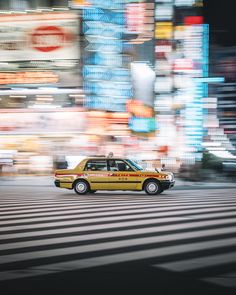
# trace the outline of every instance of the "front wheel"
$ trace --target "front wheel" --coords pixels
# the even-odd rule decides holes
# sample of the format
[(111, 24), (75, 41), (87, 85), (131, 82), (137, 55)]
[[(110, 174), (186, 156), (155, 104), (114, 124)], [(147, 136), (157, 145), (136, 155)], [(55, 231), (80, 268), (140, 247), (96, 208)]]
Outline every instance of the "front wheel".
[(144, 188), (145, 192), (149, 195), (156, 195), (161, 193), (162, 191), (162, 189), (160, 183), (154, 180), (150, 180), (145, 183)]
[(89, 185), (86, 181), (82, 180), (78, 180), (74, 185), (74, 190), (77, 194), (82, 195), (83, 195), (89, 192)]

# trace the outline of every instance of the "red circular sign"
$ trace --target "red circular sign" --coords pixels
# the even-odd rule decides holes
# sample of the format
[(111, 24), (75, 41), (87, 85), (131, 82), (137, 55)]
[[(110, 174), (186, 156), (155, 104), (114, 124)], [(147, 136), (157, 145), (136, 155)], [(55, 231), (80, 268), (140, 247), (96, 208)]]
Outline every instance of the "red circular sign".
[(62, 28), (54, 26), (41, 26), (37, 28), (36, 28), (32, 34), (31, 37), (32, 46), (36, 49), (42, 52), (48, 52), (56, 50), (63, 47), (64, 46), (66, 41), (68, 41), (68, 36), (64, 31)]

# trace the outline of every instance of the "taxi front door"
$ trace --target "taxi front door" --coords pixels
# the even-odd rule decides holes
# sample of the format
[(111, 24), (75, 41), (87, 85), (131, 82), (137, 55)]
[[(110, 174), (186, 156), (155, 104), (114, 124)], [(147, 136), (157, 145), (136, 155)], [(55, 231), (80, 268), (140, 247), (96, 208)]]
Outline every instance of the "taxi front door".
[(138, 184), (140, 181), (137, 176), (137, 172), (133, 171), (133, 170), (126, 162), (119, 160), (110, 160), (109, 162), (108, 160), (108, 165), (110, 172), (108, 177), (109, 181), (109, 185), (110, 189), (119, 190), (133, 190), (137, 189)]

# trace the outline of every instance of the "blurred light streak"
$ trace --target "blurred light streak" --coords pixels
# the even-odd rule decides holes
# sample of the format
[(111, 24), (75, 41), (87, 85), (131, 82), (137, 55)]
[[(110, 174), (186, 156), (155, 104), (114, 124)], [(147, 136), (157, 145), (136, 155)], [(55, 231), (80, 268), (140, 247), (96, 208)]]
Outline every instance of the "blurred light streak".
[[(116, 156), (127, 157), (134, 157), (145, 164), (149, 170), (164, 163), (170, 168), (177, 172), (183, 164), (190, 165), (198, 164), (205, 151), (227, 158), (234, 156), (230, 153), (234, 148), (228, 137), (235, 132), (233, 91), (236, 85), (227, 85), (217, 97), (208, 97), (208, 83), (214, 83), (217, 88), (223, 82), (225, 74), (232, 77), (232, 59), (218, 65), (216, 77), (208, 77), (208, 28), (197, 8), (202, 6), (202, 0), (164, 0), (151, 3), (145, 1), (75, 0), (69, 2), (69, 6), (83, 11), (72, 11), (65, 7), (51, 7), (34, 10), (28, 9), (17, 14), (13, 11), (1, 12), (0, 24), (2, 40), (0, 46), (1, 55), (0, 98), (0, 149), (5, 153), (0, 153), (0, 165), (3, 169), (3, 174), (50, 173), (53, 169), (67, 161), (70, 168), (85, 156), (107, 154), (112, 150)], [(82, 40), (78, 38), (79, 22), (82, 23), (81, 34), (86, 37)], [(26, 40), (30, 41), (32, 54), (28, 54)], [(22, 34), (29, 29), (30, 33), (26, 39)], [(4, 160), (8, 165), (6, 170), (1, 164)], [(72, 86), (68, 87), (64, 80), (71, 82)], [(223, 115), (223, 120), (219, 121), (218, 114)], [(152, 46), (151, 58), (148, 50)], [(229, 98), (223, 101), (216, 98)]]

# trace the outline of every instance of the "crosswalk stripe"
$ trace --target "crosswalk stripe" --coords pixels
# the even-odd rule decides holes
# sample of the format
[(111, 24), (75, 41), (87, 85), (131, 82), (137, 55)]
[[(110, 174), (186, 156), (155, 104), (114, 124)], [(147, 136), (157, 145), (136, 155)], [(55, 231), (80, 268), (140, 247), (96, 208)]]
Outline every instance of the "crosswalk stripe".
[[(41, 238), (40, 240), (12, 242), (13, 243), (5, 243), (0, 245), (0, 250), (15, 249), (30, 247), (45, 245), (59, 244), (61, 243), (81, 241), (90, 240), (95, 240), (107, 238), (124, 237), (129, 236), (127, 235), (133, 236), (131, 235), (143, 234), (143, 229), (135, 229), (135, 232), (132, 228), (132, 230), (121, 230), (123, 231), (118, 230), (113, 232), (109, 232), (92, 234), (82, 235), (78, 236), (72, 232), (70, 232), (71, 235), (66, 237), (54, 238), (53, 237), (45, 239), (46, 238)], [(159, 233), (160, 229), (161, 228), (151, 227), (149, 228), (145, 228), (145, 234), (152, 234)], [(162, 222), (164, 223), (167, 221), (177, 221), (177, 222), (182, 220), (184, 219), (167, 218), (167, 219)], [(232, 223), (232, 219), (228, 219), (228, 225)], [(220, 220), (217, 224), (215, 221), (214, 225), (221, 225)], [(199, 223), (195, 225), (201, 225)], [(203, 225), (204, 227), (204, 222)]]
[[(61, 244), (67, 244), (75, 242), (82, 242), (89, 241), (89, 242), (97, 240), (112, 238), (117, 238), (125, 237), (125, 238), (138, 235), (149, 234), (155, 234), (161, 232), (155, 227), (144, 228), (146, 229), (124, 230), (120, 230), (112, 232), (99, 233), (91, 234), (87, 234), (76, 236), (72, 235), (72, 236), (56, 238), (50, 238), (20, 242), (8, 243), (0, 245), (0, 251), (7, 250), (25, 248), (30, 247), (45, 246)], [(220, 235), (224, 234), (231, 233), (236, 229), (233, 227), (227, 228), (223, 227), (222, 229), (213, 229), (209, 230), (209, 236), (218, 233)], [(191, 233), (188, 232), (180, 234), (180, 238), (182, 236), (188, 238), (197, 237), (197, 235), (204, 235), (204, 227), (199, 230)], [(178, 234), (173, 233), (169, 234), (170, 240), (178, 237)], [(161, 240), (162, 236), (159, 236), (159, 243)]]
[[(236, 252), (229, 252), (231, 253), (227, 253), (215, 255), (211, 255), (206, 258), (207, 257), (200, 257), (178, 261), (174, 261), (166, 263), (161, 264), (157, 264), (156, 267), (160, 267), (169, 270), (179, 272), (183, 272), (195, 270), (199, 269), (208, 268), (214, 266), (223, 264), (236, 262)], [(222, 245), (223, 247), (227, 247), (227, 243)], [(233, 242), (230, 246), (235, 246)], [(215, 243), (215, 241), (212, 242)]]
[(232, 272), (230, 273), (225, 273), (218, 276), (212, 277), (203, 278), (202, 281), (207, 281), (205, 282), (211, 283), (222, 286), (227, 287), (236, 287), (236, 272)]
[[(29, 223), (29, 227), (42, 223), (45, 226), (47, 220), (49, 226), (52, 221), (56, 221), (56, 223), (61, 221), (64, 222), (75, 219), (77, 220), (81, 220), (81, 224), (82, 223), (103, 222), (127, 219), (146, 218), (146, 219), (157, 216), (157, 212), (151, 213), (142, 212), (141, 214), (129, 215), (123, 214), (125, 215), (119, 215), (115, 217), (114, 216), (104, 217), (103, 218), (104, 214), (102, 213), (96, 215), (96, 218), (93, 218), (94, 214), (85, 215), (87, 219), (79, 219), (77, 214), (73, 214), (65, 215), (63, 214), (59, 216), (50, 216), (35, 218), (13, 219), (14, 220), (1, 221), (1, 226), (0, 231), (6, 231), (6, 226), (11, 225), (8, 229), (12, 230), (12, 226), (14, 226), (14, 229), (17, 229), (18, 224), (23, 224), (23, 226)], [(190, 219), (206, 219), (226, 217), (232, 217), (236, 215), (236, 210), (231, 212), (224, 212), (210, 213), (206, 212), (202, 214), (193, 215), (189, 216), (183, 215), (183, 218), (179, 217), (161, 217), (161, 221), (165, 222), (165, 218), (167, 218), (166, 221), (177, 221), (183, 219), (183, 220)]]
[(50, 208), (51, 206), (56, 208), (62, 206), (75, 206), (81, 205), (85, 206), (96, 205), (107, 205), (111, 204), (115, 206), (119, 205), (136, 204), (140, 205), (143, 204), (150, 204), (155, 203), (161, 206), (169, 206), (185, 204), (192, 205), (199, 204), (197, 205), (212, 204), (217, 204), (230, 203), (235, 204), (236, 202), (235, 198), (229, 199), (225, 198), (224, 200), (220, 199), (219, 200), (213, 199), (205, 199), (199, 200), (185, 200), (157, 199), (159, 200), (151, 199), (147, 199), (141, 200), (137, 199), (133, 200), (120, 200), (115, 201), (111, 199), (107, 200), (89, 200), (79, 201), (71, 199), (57, 200), (50, 202), (24, 202), (9, 204), (9, 202), (3, 205), (2, 200), (0, 206), (0, 212), (8, 211), (16, 209), (15, 211), (25, 209), (36, 208), (40, 207), (45, 208), (48, 206)]
[[(0, 208), (0, 216), (2, 212), (2, 214), (6, 214), (9, 212), (14, 213), (18, 213), (33, 212), (48, 211), (44, 209), (52, 209), (54, 210), (68, 208), (66, 209), (79, 207), (81, 209), (87, 208), (91, 209), (96, 208), (113, 208), (120, 207), (120, 208), (124, 207), (133, 206), (140, 207), (147, 204), (147, 202), (132, 202), (126, 203), (120, 202), (115, 204), (110, 202), (111, 203), (99, 203), (98, 205), (93, 203), (70, 203), (68, 206), (68, 203), (65, 203), (58, 205), (57, 204), (47, 205), (44, 204), (36, 206), (29, 206), (21, 208), (16, 207), (4, 209)], [(171, 207), (174, 205), (177, 207), (182, 206), (186, 206), (187, 208), (190, 206), (195, 206), (197, 205), (203, 207), (211, 206), (216, 207), (222, 204), (229, 205), (236, 204), (236, 202), (228, 201), (217, 202), (217, 204), (212, 202), (206, 202), (202, 204), (199, 204), (199, 202), (192, 203), (189, 206), (189, 202), (182, 203), (180, 202), (177, 204), (165, 204), (154, 201), (149, 201), (147, 206), (151, 206), (153, 205), (157, 206), (157, 204), (159, 208), (166, 208)]]
[(24, 205), (20, 204), (12, 206), (6, 205), (0, 205), (0, 212), (4, 213), (13, 211), (17, 213), (18, 212), (24, 210), (28, 210), (36, 208), (57, 208), (73, 206), (83, 206), (82, 208), (86, 206), (98, 207), (107, 206), (107, 207), (111, 206), (115, 206), (138, 205), (147, 204), (157, 204), (162, 207), (169, 207), (175, 205), (200, 205), (223, 204), (235, 204), (236, 202), (235, 200), (221, 200), (216, 202), (215, 200), (205, 200), (200, 202), (194, 201), (191, 202), (187, 201), (171, 201), (166, 204), (166, 201), (147, 200), (143, 201), (133, 200), (135, 201), (120, 201), (115, 203), (111, 200), (109, 201), (96, 201), (91, 202), (85, 201), (84, 202), (78, 201), (61, 201), (56, 203), (55, 202), (38, 202), (34, 204), (30, 204)]
[[(0, 237), (1, 240), (14, 239), (19, 238), (40, 237), (48, 235), (53, 235), (65, 233), (67, 234), (87, 232), (91, 231), (108, 230), (114, 230), (122, 228), (133, 227), (157, 224), (155, 225), (160, 227), (158, 227), (158, 232), (172, 231), (177, 230), (183, 229), (206, 227), (206, 221), (200, 221), (188, 223), (183, 224), (183, 223), (178, 224), (166, 225), (161, 226), (158, 218), (152, 218), (154, 219), (142, 220), (128, 221), (116, 223), (103, 224), (99, 225), (77, 226), (79, 227), (64, 228), (44, 230), (37, 231), (23, 232), (11, 234), (1, 234)], [(210, 226), (223, 225), (228, 224), (232, 224), (236, 223), (236, 218), (229, 218), (231, 219), (216, 220), (212, 220), (208, 221), (207, 225)], [(148, 229), (143, 229), (145, 233)]]
[[(68, 206), (68, 203), (57, 205), (45, 205), (33, 206), (29, 208), (25, 208), (13, 209), (12, 208), (5, 210), (7, 209), (1, 210), (0, 208), (0, 216), (3, 215), (8, 214), (6, 213), (11, 212), (15, 214), (31, 212), (39, 212), (56, 211), (61, 209), (63, 210), (64, 208), (68, 209), (72, 208), (73, 209), (77, 208), (82, 209), (80, 210), (89, 208), (89, 210), (99, 208), (121, 208), (125, 207), (129, 208), (129, 206), (134, 207), (132, 206), (139, 207), (144, 206), (144, 204), (148, 207), (157, 206), (157, 202), (152, 201), (154, 202), (148, 202), (147, 206), (147, 202), (143, 203), (137, 202), (131, 202), (128, 204), (120, 202), (117, 204), (116, 202), (115, 204), (109, 203), (99, 203), (98, 205), (93, 203), (81, 203), (77, 204), (71, 202)], [(158, 203), (158, 207), (165, 207), (167, 206), (161, 204), (159, 205)]]
[[(0, 197), (0, 270), (0, 281), (38, 276), (126, 262), (139, 261), (153, 267), (185, 274), (189, 271), (199, 280), (206, 282), (229, 287), (236, 287), (233, 281), (236, 276), (236, 206), (235, 189), (227, 190), (227, 194), (223, 195), (224, 191), (210, 189), (205, 195), (199, 195), (199, 190), (193, 190), (188, 193), (169, 191), (159, 196), (147, 196), (143, 193), (133, 193), (129, 194), (122, 192), (112, 194), (107, 192), (100, 192), (94, 195), (84, 196), (78, 196), (71, 192), (59, 192), (55, 194), (55, 188), (45, 188), (32, 194), (32, 188), (25, 189), (24, 194), (19, 193), (15, 198), (10, 193)], [(221, 267), (215, 270), (217, 266)]]
[[(77, 215), (73, 215), (66, 219), (62, 218), (47, 219), (43, 218), (37, 220), (31, 219), (27, 222), (31, 224), (25, 224), (25, 219), (23, 225), (18, 225), (14, 221), (14, 228), (11, 226), (3, 226), (9, 224), (9, 222), (1, 222), (0, 234), (6, 232), (14, 230), (15, 231), (31, 229), (33, 230), (42, 228), (61, 227), (65, 227), (73, 225), (94, 224), (110, 223), (119, 221), (120, 222), (130, 220), (147, 220), (153, 217), (157, 218), (157, 213), (150, 213), (148, 214), (139, 214), (128, 216), (106, 217), (101, 217), (86, 219), (79, 219)], [(206, 218), (206, 215), (201, 215), (201, 214), (194, 217), (170, 217), (158, 219), (158, 224), (166, 223), (181, 222), (181, 221), (200, 220)], [(230, 212), (226, 213), (215, 213), (207, 215), (207, 219), (225, 217), (229, 216), (231, 217), (236, 216), (236, 212)], [(56, 219), (55, 223), (50, 221)], [(48, 223), (41, 222), (46, 220)], [(10, 223), (13, 223), (12, 220)], [(34, 224), (31, 223), (34, 222)]]
[[(140, 220), (144, 221), (150, 219), (151, 216), (152, 217), (156, 217), (156, 213), (152, 214), (149, 214), (148, 217), (143, 215), (128, 216), (126, 217), (121, 216), (115, 217), (108, 217), (97, 219), (98, 218), (78, 220), (78, 217), (74, 220), (71, 221), (71, 217), (69, 221), (59, 221), (46, 223), (41, 223), (25, 225), (14, 226), (14, 231), (18, 230), (35, 229), (56, 227), (60, 227), (62, 226), (64, 227), (73, 225), (94, 224), (109, 223), (113, 222), (116, 223), (117, 221), (121, 222), (129, 220), (131, 220), (135, 221)], [(186, 218), (176, 217), (178, 218), (169, 218), (163, 219), (159, 221), (158, 219), (154, 219), (160, 223), (164, 223), (168, 222), (169, 223), (175, 221), (175, 222), (179, 222), (185, 220), (186, 222)], [(8, 227), (4, 227), (0, 228), (0, 232), (2, 233), (10, 231), (12, 231), (12, 227)]]
[[(97, 211), (99, 207), (102, 209), (106, 209), (113, 211), (120, 209), (124, 209), (124, 206), (118, 206), (116, 207), (111, 205), (107, 206), (101, 205), (96, 208), (92, 208), (88, 206), (78, 206), (77, 208), (74, 206), (69, 206), (64, 209), (64, 206), (60, 206), (59, 208), (55, 208), (35, 209), (29, 210), (31, 211), (25, 210), (20, 210), (16, 212), (16, 217), (17, 216), (24, 215), (24, 216), (29, 213), (34, 213), (49, 212), (51, 213), (55, 211), (57, 212), (66, 211), (71, 212), (68, 210), (72, 209), (72, 210), (76, 208), (78, 210), (80, 210), (80, 213), (85, 212), (95, 212)], [(125, 206), (125, 208), (130, 209), (136, 208), (140, 206), (140, 207), (144, 208), (148, 208), (157, 207), (157, 206), (156, 202), (155, 204), (141, 205), (137, 206), (136, 204), (127, 206)], [(4, 215), (4, 217), (8, 217), (15, 214), (14, 212), (13, 212), (9, 214), (7, 213), (0, 213), (1, 219)], [(25, 213), (27, 213), (26, 214), (22, 214)]]
[(25, 277), (30, 277), (50, 273), (55, 273), (63, 271), (69, 271), (87, 268), (102, 266), (117, 263), (132, 261), (136, 261), (150, 258), (154, 258), (177, 254), (185, 253), (209, 249), (213, 249), (221, 247), (225, 247), (227, 245), (232, 245), (236, 244), (236, 238), (230, 238), (232, 239), (216, 240), (212, 244), (212, 241), (194, 243), (185, 245), (178, 245), (148, 250), (144, 250), (129, 252), (125, 252), (117, 254), (107, 255), (103, 256), (99, 256), (77, 260), (47, 264), (38, 266), (28, 267), (26, 272), (22, 274), (22, 270), (4, 271), (0, 271), (0, 280), (17, 279)]
[[(13, 262), (31, 260), (37, 258), (50, 258), (56, 256), (60, 256), (84, 253), (98, 251), (114, 249), (125, 247), (137, 246), (144, 245), (159, 244), (164, 242), (177, 241), (188, 239), (208, 237), (213, 237), (211, 241), (214, 243), (214, 236), (219, 235), (223, 235), (233, 233), (235, 233), (236, 227), (228, 228), (224, 228), (198, 231), (191, 233), (192, 232), (173, 234), (169, 234), (165, 235), (152, 237), (142, 238), (135, 238), (131, 239), (129, 236), (126, 240), (112, 242), (108, 242), (86, 245), (74, 246), (74, 247), (69, 244), (63, 246), (58, 245), (59, 248), (48, 250), (36, 251), (6, 255), (1, 255), (1, 264)], [(228, 246), (226, 245), (232, 245), (232, 241), (236, 242), (236, 238), (235, 240), (224, 238), (224, 247)], [(228, 240), (231, 242), (228, 244)], [(161, 246), (158, 246), (159, 250)], [(186, 241), (183, 243), (186, 244)]]
[[(103, 210), (103, 216), (109, 215), (130, 214), (134, 214), (144, 212), (151, 212), (155, 211), (159, 217), (167, 215), (167, 213), (176, 215), (191, 214), (202, 212), (232, 211), (236, 209), (236, 206), (215, 206), (207, 208), (201, 208), (190, 210), (186, 210), (190, 208), (184, 208), (178, 207), (175, 209), (174, 207), (170, 209), (162, 208), (158, 208), (158, 205), (154, 206), (148, 206), (150, 207), (143, 206), (142, 209), (136, 209), (136, 205), (131, 208), (120, 208), (121, 210), (117, 209)], [(96, 216), (99, 214), (101, 214), (102, 210), (98, 213), (97, 209), (91, 210), (87, 209), (82, 211), (82, 213), (79, 207), (78, 209), (65, 210), (61, 211), (47, 212), (19, 214), (13, 215), (15, 214), (2, 216), (1, 215), (0, 220), (13, 219), (18, 219), (27, 217), (31, 217), (48, 216), (57, 215), (61, 216), (67, 214), (72, 214), (77, 213), (81, 217)], [(196, 206), (192, 206), (192, 208), (196, 208)], [(181, 209), (185, 209), (182, 212)]]
[[(51, 202), (53, 200), (57, 202), (62, 200), (64, 201), (68, 201), (72, 200), (77, 201), (88, 201), (97, 202), (111, 200), (115, 201), (118, 200), (124, 201), (131, 200), (135, 200), (146, 201), (151, 199), (154, 200), (168, 200), (168, 201), (176, 199), (174, 195), (176, 192), (172, 191), (168, 192), (163, 195), (157, 196), (147, 196), (144, 192), (139, 193), (131, 194), (133, 193), (124, 194), (120, 195), (115, 193), (111, 196), (103, 196), (102, 193), (97, 193), (94, 195), (78, 196), (73, 193), (68, 194), (65, 198), (64, 194), (59, 194), (53, 198), (47, 197), (43, 197), (41, 191), (39, 194), (39, 200), (37, 196), (37, 192), (34, 192), (34, 196), (27, 197), (27, 198), (23, 195), (19, 194), (16, 198), (6, 197), (1, 197), (1, 204), (19, 204), (19, 198), (21, 203), (39, 202), (40, 198), (40, 202)], [(199, 191), (197, 190), (195, 195), (193, 190), (191, 192), (191, 196), (181, 196), (181, 200), (186, 201), (192, 201), (197, 200), (195, 201), (208, 200), (222, 200), (222, 196), (214, 196), (214, 194), (205, 196), (199, 196)], [(224, 199), (228, 200), (230, 199), (234, 200), (235, 188), (230, 195), (224, 196)]]
[[(47, 206), (45, 208), (33, 209), (32, 208), (28, 209), (21, 209), (12, 211), (12, 210), (0, 211), (0, 216), (2, 217), (9, 216), (17, 214), (30, 213), (61, 211), (69, 210), (70, 209), (74, 209), (76, 208), (82, 210), (79, 212), (94, 212), (98, 210), (99, 209), (107, 209), (111, 208), (112, 211), (115, 211), (117, 209), (125, 209), (123, 208), (129, 209), (142, 207), (143, 208), (150, 208), (155, 207), (160, 208), (160, 211), (167, 210), (165, 209), (174, 210), (180, 208), (185, 209), (192, 208), (196, 208), (196, 204), (186, 205), (183, 204), (179, 205), (171, 205), (171, 206), (160, 204), (156, 202), (147, 203), (136, 203), (134, 202), (130, 204), (129, 205), (120, 203), (119, 205), (113, 204), (102, 204), (96, 205), (92, 204), (92, 206), (88, 205), (78, 205), (80, 206), (72, 205), (66, 205), (68, 206), (63, 205)], [(231, 208), (232, 204), (232, 203), (230, 201), (229, 203), (225, 202), (225, 203), (209, 204), (198, 204), (197, 208), (221, 207), (224, 204), (224, 207), (230, 206)], [(234, 203), (236, 205), (236, 201), (235, 203)]]

